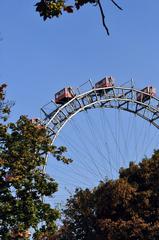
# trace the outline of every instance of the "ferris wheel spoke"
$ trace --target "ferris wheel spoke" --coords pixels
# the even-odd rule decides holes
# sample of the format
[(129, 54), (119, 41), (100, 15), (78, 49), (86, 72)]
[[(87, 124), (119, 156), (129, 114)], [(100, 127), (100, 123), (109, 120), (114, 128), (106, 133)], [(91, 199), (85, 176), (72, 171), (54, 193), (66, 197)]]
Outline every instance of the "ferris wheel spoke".
[(148, 138), (146, 143), (145, 144), (144, 152), (147, 153), (151, 146), (153, 142), (157, 137), (158, 139), (158, 135), (159, 135), (156, 131), (150, 138), (150, 132), (151, 124), (149, 124), (149, 132), (148, 130), (149, 134), (148, 132)]
[[(79, 170), (81, 166), (85, 169), (93, 176), (99, 177), (99, 174), (96, 173), (90, 164), (87, 164), (92, 162), (90, 158), (90, 157), (93, 158), (85, 151), (85, 147), (83, 148), (82, 149), (78, 142), (76, 144), (73, 138), (72, 140), (70, 134), (69, 137), (65, 134), (63, 138), (63, 136), (59, 136), (63, 141), (66, 147), (67, 145), (68, 147), (68, 151), (71, 150), (69, 151), (76, 154), (74, 154), (69, 157), (74, 159), (72, 160), (78, 162), (79, 168)], [(78, 161), (80, 155), (81, 156), (80, 161)], [(83, 139), (82, 142), (82, 148), (83, 146)]]
[[(69, 158), (75, 157), (75, 160), (74, 158), (71, 160), (78, 162), (79, 167), (82, 166), (83, 168), (88, 170), (88, 172), (94, 176), (98, 177), (98, 175), (94, 172), (92, 167), (88, 164), (90, 159), (91, 158), (87, 158), (89, 157), (85, 152), (85, 151), (78, 146), (78, 144), (76, 145), (73, 140), (71, 142), (70, 137), (68, 137), (65, 133), (65, 137), (61, 136), (59, 136), (65, 144), (65, 146), (68, 146), (68, 151), (72, 152), (70, 153), (76, 153), (72, 155), (68, 155), (71, 157)], [(78, 160), (79, 156), (83, 156), (82, 157), (79, 162)]]
[(82, 176), (82, 180), (77, 177), (77, 175), (73, 174), (75, 175), (70, 174), (68, 179), (68, 175), (66, 174), (66, 170), (65, 172), (59, 171), (59, 168), (56, 174), (54, 174), (54, 175), (56, 179), (57, 181), (57, 179), (60, 180), (60, 184), (66, 186), (67, 184), (77, 186), (83, 184), (81, 185), (87, 186), (88, 184), (88, 180), (86, 181), (85, 182)]
[(108, 125), (104, 123), (107, 121), (105, 120), (107, 117), (105, 111), (105, 109), (101, 111), (102, 113), (102, 117), (101, 115), (102, 121), (102, 128), (103, 132), (102, 130), (103, 136), (103, 143), (104, 143), (108, 158), (109, 165), (111, 173), (112, 179), (113, 177), (113, 173), (115, 170), (116, 174), (118, 174), (118, 170), (116, 166), (114, 165), (115, 161), (114, 163), (113, 158), (111, 148), (109, 140), (109, 137), (105, 137), (108, 136)]
[[(118, 112), (119, 110), (119, 121), (121, 132), (121, 138), (123, 139), (123, 143), (124, 147), (123, 145), (125, 151), (123, 152), (125, 152), (127, 157), (129, 158), (128, 142), (128, 139), (126, 139), (126, 132), (127, 128), (125, 127), (124, 129), (123, 122), (124, 124), (126, 120), (123, 121), (121, 114), (121, 110), (119, 108)], [(129, 121), (128, 124), (129, 126)]]
[[(105, 173), (106, 175), (107, 171), (109, 171), (107, 167), (108, 166), (104, 164), (107, 162), (108, 162), (108, 160), (106, 156), (103, 152), (103, 149), (101, 145), (100, 140), (102, 139), (101, 135), (102, 136), (99, 132), (100, 132), (100, 128), (98, 128), (99, 123), (100, 125), (100, 121), (98, 121), (95, 123), (93, 123), (93, 121), (90, 117), (87, 112), (85, 112), (86, 114), (85, 113), (87, 124), (88, 122), (88, 127), (89, 127), (92, 138), (92, 146), (94, 146), (94, 147), (99, 155), (100, 155), (101, 162), (103, 163), (102, 166), (103, 169), (104, 167)], [(96, 132), (96, 131), (98, 129), (98, 136)], [(93, 129), (97, 129), (95, 130)]]
[[(58, 92), (55, 97), (55, 104), (46, 104), (43, 110), (45, 115), (44, 124), (48, 129), (49, 133), (56, 145), (55, 139), (58, 142), (59, 146), (63, 145), (67, 147), (66, 157), (72, 158), (73, 162), (67, 166), (59, 162), (57, 163), (48, 161), (49, 166), (49, 170), (60, 185), (60, 192), (59, 197), (63, 196), (63, 192), (67, 189), (67, 194), (72, 192), (74, 188), (81, 187), (93, 187), (106, 177), (117, 178), (120, 167), (127, 167), (130, 161), (138, 162), (146, 154), (150, 155), (153, 146), (158, 147), (159, 143), (157, 129), (159, 126), (158, 122), (159, 110), (159, 99), (154, 96), (156, 90), (151, 87), (146, 87), (140, 91), (131, 86), (114, 86), (112, 77), (108, 77), (99, 82), (86, 91), (79, 91), (77, 94), (73, 92), (71, 87), (65, 88)], [(109, 80), (111, 84), (101, 88), (101, 84), (105, 84)], [(63, 93), (65, 97), (62, 99)], [(153, 123), (150, 126), (149, 122)], [(152, 125), (155, 130), (152, 130)]]
[[(116, 147), (119, 152), (120, 157), (121, 156), (123, 162), (123, 159), (126, 159), (125, 158), (124, 155), (123, 155), (117, 140), (115, 136), (115, 134), (111, 128), (111, 126), (109, 121), (106, 117), (106, 121), (109, 127), (110, 132), (114, 141)], [(127, 161), (124, 160), (124, 161), (125, 162)]]
[[(102, 174), (97, 164), (96, 163), (96, 159), (94, 159), (94, 157), (91, 153), (86, 144), (84, 144), (84, 142), (82, 138), (81, 137), (81, 132), (82, 132), (80, 128), (78, 127), (74, 121), (72, 121), (72, 125), (75, 130), (77, 131), (79, 138), (81, 141), (81, 143), (85, 149), (85, 150), (89, 157), (96, 170), (99, 175), (101, 179), (104, 179)], [(86, 138), (87, 140), (87, 138), (84, 133), (83, 133)]]
[[(55, 180), (59, 179), (63, 179), (63, 182), (66, 184), (68, 177), (68, 172), (69, 174), (69, 179), (73, 182), (75, 183), (76, 181), (78, 184), (78, 181), (82, 183), (83, 185), (87, 185), (91, 180), (93, 178), (89, 177), (87, 176), (89, 176), (87, 171), (84, 172), (80, 171), (78, 172), (73, 169), (72, 165), (70, 164), (71, 166), (64, 166), (61, 162), (61, 165), (60, 166), (58, 162), (56, 164), (54, 163), (51, 165), (50, 163), (49, 170), (51, 172), (53, 172), (53, 174), (52, 174)], [(91, 175), (92, 177), (92, 174)]]

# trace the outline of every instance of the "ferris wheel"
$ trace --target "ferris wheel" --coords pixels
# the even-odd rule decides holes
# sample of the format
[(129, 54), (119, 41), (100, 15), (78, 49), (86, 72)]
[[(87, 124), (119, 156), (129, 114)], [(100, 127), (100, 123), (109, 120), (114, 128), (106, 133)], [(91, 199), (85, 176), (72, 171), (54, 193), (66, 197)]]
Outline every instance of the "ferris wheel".
[(47, 129), (49, 135), (52, 139), (52, 143), (58, 146), (62, 145), (66, 146), (68, 151), (66, 155), (74, 161), (68, 165), (48, 159), (46, 171), (59, 183), (59, 190), (56, 197), (57, 201), (64, 201), (69, 195), (73, 193), (76, 188), (92, 188), (98, 185), (99, 182), (107, 179), (114, 179), (118, 177), (120, 168), (124, 167), (128, 167), (130, 162), (132, 161), (137, 163), (147, 156), (151, 156), (153, 150), (159, 148), (159, 100), (156, 96), (156, 89), (151, 86), (147, 86), (141, 90), (136, 89), (132, 81), (120, 86), (116, 86), (114, 79), (111, 77), (106, 77), (94, 84), (90, 80), (74, 90), (72, 87), (66, 87), (55, 94), (55, 98), (41, 108), (41, 111), (43, 115), (42, 120)]

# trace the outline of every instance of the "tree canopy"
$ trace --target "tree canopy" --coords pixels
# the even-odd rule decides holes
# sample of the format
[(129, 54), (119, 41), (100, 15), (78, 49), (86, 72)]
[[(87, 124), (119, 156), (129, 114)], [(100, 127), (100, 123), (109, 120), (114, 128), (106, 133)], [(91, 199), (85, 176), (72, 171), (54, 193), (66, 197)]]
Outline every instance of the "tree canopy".
[[(75, 0), (73, 3), (72, 1), (69, 5), (69, 2), (65, 0), (41, 0), (35, 4), (36, 7), (36, 11), (39, 12), (40, 16), (43, 17), (44, 21), (47, 19), (52, 19), (50, 18), (58, 17), (64, 13), (62, 12), (72, 13), (76, 10), (78, 10), (85, 5), (91, 4), (91, 5), (99, 7), (99, 9), (102, 19), (102, 23), (108, 35), (109, 35), (109, 30), (106, 24), (105, 20), (105, 16), (103, 8), (100, 0)], [(122, 10), (122, 9), (117, 3), (115, 0), (110, 0), (118, 9)]]
[(64, 157), (63, 153), (67, 150), (63, 147), (57, 148), (53, 146), (50, 137), (49, 137), (45, 128), (37, 119), (30, 119), (26, 116), (21, 116), (16, 123), (9, 122), (5, 122), (9, 115), (11, 104), (10, 102), (5, 101), (5, 84), (0, 86), (0, 152), (0, 197), (0, 238), (4, 240), (15, 239), (29, 239), (30, 235), (29, 228), (34, 229), (34, 239), (40, 239), (54, 233), (56, 226), (55, 220), (61, 215), (58, 210), (51, 207), (50, 204), (44, 202), (43, 198), (47, 196), (51, 197), (57, 190), (58, 186), (54, 179), (52, 178), (44, 172), (44, 167), (46, 163), (46, 155), (49, 153), (53, 155), (59, 160), (68, 163), (70, 160)]
[(105, 182), (101, 182), (98, 187), (94, 188), (93, 190), (85, 189), (86, 190), (77, 189), (75, 194), (68, 200), (64, 214), (63, 227), (60, 229), (58, 239), (65, 240), (73, 240), (77, 239), (80, 240), (84, 239), (91, 240), (105, 239), (110, 240), (114, 239), (119, 240), (146, 240), (155, 240), (159, 239), (159, 163), (159, 151), (155, 151), (153, 155), (150, 159), (145, 158), (141, 163), (137, 164), (131, 162), (128, 169), (120, 169), (119, 179), (115, 180), (109, 180)]

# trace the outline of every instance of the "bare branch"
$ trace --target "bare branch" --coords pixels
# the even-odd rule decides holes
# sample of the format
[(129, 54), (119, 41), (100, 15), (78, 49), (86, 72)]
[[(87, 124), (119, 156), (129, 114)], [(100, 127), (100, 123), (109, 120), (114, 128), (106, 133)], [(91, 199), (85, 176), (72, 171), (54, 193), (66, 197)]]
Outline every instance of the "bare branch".
[(100, 11), (102, 19), (102, 22), (105, 29), (107, 33), (107, 35), (111, 35), (109, 34), (109, 30), (105, 22), (105, 17), (104, 13), (100, 0), (97, 1), (97, 2), (99, 6)]
[(124, 10), (113, 0), (110, 1), (120, 10)]

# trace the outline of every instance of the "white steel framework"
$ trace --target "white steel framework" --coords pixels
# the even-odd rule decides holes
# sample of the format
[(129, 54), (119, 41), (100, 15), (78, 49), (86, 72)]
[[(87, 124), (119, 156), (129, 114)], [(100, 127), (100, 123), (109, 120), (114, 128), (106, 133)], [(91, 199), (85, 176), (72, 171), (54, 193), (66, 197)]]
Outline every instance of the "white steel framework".
[[(79, 92), (74, 98), (62, 105), (56, 105), (53, 100), (41, 108), (41, 110), (44, 115), (42, 123), (46, 126), (50, 135), (52, 139), (53, 144), (62, 128), (64, 127), (67, 122), (77, 114), (82, 111), (94, 108), (112, 108), (124, 110), (132, 113), (137, 115), (142, 118), (154, 125), (159, 130), (159, 99), (156, 97), (154, 97), (149, 94), (136, 89), (133, 86), (129, 87), (119, 87), (113, 86), (115, 87), (97, 88), (92, 88), (91, 84), (91, 90), (81, 93)], [(144, 101), (137, 101), (137, 97), (136, 97), (138, 93), (143, 94), (148, 96), (148, 100)]]

